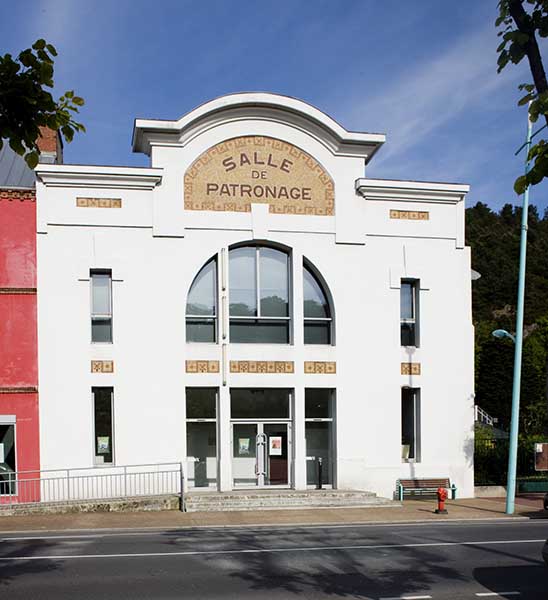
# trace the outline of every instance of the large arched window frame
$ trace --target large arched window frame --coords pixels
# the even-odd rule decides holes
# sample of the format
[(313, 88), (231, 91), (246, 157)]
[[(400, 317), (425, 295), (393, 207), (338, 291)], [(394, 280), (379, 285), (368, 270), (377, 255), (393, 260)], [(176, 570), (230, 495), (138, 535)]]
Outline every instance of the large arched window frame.
[[(288, 250), (268, 245), (247, 243), (231, 247), (228, 251), (228, 261), (223, 260), (224, 251), (209, 260), (200, 270), (194, 279), (188, 294), (186, 309), (186, 342), (218, 343), (221, 329), (223, 340), (238, 343), (292, 344), (293, 295), (292, 290), (292, 255)], [(331, 299), (327, 286), (318, 272), (307, 259), (302, 260), (302, 274), (304, 345), (334, 345), (334, 318)], [(223, 263), (222, 272), (221, 298), (219, 298), (218, 260)], [(224, 308), (221, 312), (218, 308), (221, 301)], [(225, 278), (228, 270), (228, 286)], [(295, 276), (299, 277), (299, 268)]]

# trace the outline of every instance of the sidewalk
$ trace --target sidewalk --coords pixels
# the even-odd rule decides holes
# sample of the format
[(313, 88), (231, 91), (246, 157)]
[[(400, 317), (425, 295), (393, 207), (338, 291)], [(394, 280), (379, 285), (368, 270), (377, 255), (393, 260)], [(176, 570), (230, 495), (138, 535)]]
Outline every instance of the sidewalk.
[(334, 525), (339, 524), (388, 523), (430, 521), (465, 520), (481, 520), (497, 518), (513, 519), (520, 518), (548, 518), (548, 512), (542, 509), (542, 497), (536, 498), (530, 496), (524, 499), (516, 498), (516, 512), (514, 516), (505, 515), (504, 499), (494, 498), (465, 499), (447, 502), (448, 515), (435, 515), (436, 502), (432, 499), (418, 500), (406, 500), (401, 507), (270, 510), (262, 511), (185, 513), (174, 511), (119, 513), (96, 513), (56, 514), (22, 516), (0, 516), (0, 532), (31, 531), (57, 531), (95, 529), (127, 529), (205, 527), (268, 526), (290, 526), (320, 524)]

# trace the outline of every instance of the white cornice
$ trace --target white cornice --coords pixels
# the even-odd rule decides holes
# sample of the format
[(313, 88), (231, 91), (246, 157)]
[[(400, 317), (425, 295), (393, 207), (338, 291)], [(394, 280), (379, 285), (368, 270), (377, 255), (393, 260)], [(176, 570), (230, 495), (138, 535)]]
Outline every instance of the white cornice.
[(153, 168), (117, 167), (76, 165), (52, 165), (40, 164), (35, 170), (37, 179), (48, 187), (63, 187), (133, 189), (150, 190), (161, 182), (163, 169)]
[(355, 190), (367, 200), (390, 200), (456, 204), (463, 201), (470, 188), (469, 185), (461, 184), (430, 182), (387, 180), (360, 178), (355, 181)]
[(356, 132), (348, 131), (330, 117), (315, 107), (295, 98), (269, 93), (237, 93), (217, 98), (198, 107), (176, 121), (136, 119), (133, 134), (133, 151), (149, 154), (153, 145), (176, 145), (183, 144), (195, 135), (216, 125), (237, 120), (258, 119), (274, 121), (292, 126), (306, 131), (326, 144), (334, 152), (342, 155), (362, 157), (367, 163), (385, 141), (385, 134)]

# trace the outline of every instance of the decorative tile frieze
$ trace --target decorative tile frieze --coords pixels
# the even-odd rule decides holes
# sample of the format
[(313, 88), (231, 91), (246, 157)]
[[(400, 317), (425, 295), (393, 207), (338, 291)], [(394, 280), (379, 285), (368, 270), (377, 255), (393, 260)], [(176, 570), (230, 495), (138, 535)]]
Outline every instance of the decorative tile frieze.
[(122, 200), (119, 198), (99, 198), (81, 197), (76, 197), (76, 207), (99, 208), (122, 208)]
[(114, 362), (111, 360), (91, 360), (91, 373), (114, 373)]
[(249, 373), (290, 374), (294, 373), (294, 365), (293, 361), (230, 361), (230, 373)]
[(0, 394), (4, 394), (27, 393), (37, 393), (39, 389), (35, 386), (19, 387), (0, 387)]
[(429, 220), (429, 212), (425, 211), (408, 211), (390, 209), (390, 219), (418, 220), (422, 221)]
[(36, 288), (24, 288), (4, 287), (0, 287), (0, 295), (34, 295), (38, 292)]
[(401, 374), (404, 375), (420, 375), (421, 373), (421, 364), (419, 363), (401, 363)]
[(305, 374), (336, 374), (336, 362), (324, 361), (304, 361), (304, 370)]
[(185, 367), (186, 373), (219, 373), (220, 369), (219, 361), (215, 360), (185, 360)]

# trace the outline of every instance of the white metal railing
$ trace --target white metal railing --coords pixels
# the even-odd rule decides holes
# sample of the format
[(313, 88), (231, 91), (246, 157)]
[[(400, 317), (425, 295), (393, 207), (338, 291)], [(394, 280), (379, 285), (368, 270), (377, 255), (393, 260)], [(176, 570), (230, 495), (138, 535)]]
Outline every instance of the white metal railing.
[(495, 422), (495, 419), (485, 412), (482, 408), (477, 405), (474, 405), (474, 410), (475, 422), (479, 422), (486, 425), (490, 426), (494, 426)]
[(47, 504), (70, 503), (98, 500), (109, 500), (148, 496), (180, 495), (183, 507), (184, 474), (182, 462), (136, 465), (108, 466), (54, 470), (9, 472), (0, 470), (0, 509), (25, 504)]

